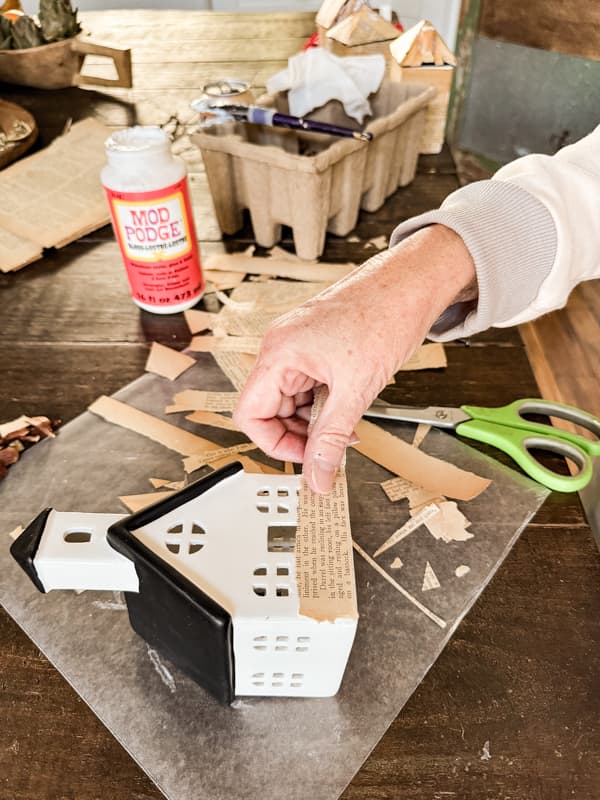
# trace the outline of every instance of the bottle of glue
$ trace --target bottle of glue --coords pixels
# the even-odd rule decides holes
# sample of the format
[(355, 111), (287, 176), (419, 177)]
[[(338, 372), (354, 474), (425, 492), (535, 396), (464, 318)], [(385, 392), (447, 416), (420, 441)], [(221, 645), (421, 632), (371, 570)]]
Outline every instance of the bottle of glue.
[(114, 230), (128, 275), (133, 302), (146, 311), (162, 314), (177, 313), (195, 305), (203, 294), (204, 284), (188, 189), (186, 168), (183, 160), (171, 153), (170, 141), (166, 133), (158, 127), (135, 126), (112, 134), (106, 142), (107, 164), (101, 172), (101, 180), (107, 196)]

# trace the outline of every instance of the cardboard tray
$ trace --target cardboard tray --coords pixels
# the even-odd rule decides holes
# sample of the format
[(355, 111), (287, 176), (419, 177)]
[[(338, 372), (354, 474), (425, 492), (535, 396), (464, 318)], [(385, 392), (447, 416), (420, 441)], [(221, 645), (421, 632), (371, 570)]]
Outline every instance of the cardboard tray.
[[(414, 179), (427, 106), (437, 91), (431, 87), (385, 81), (372, 98), (373, 117), (365, 129), (373, 134), (373, 140), (367, 143), (315, 134), (237, 123), (222, 123), (205, 128), (191, 137), (202, 154), (220, 228), (224, 233), (233, 234), (243, 226), (243, 209), (249, 209), (257, 244), (271, 248), (281, 237), (281, 225), (291, 226), (298, 256), (312, 261), (323, 253), (326, 231), (343, 237), (355, 227), (360, 209), (375, 211), (382, 206), (388, 196)], [(358, 129), (356, 122), (347, 117), (339, 101), (331, 101), (309, 117)], [(278, 110), (287, 113), (287, 97), (283, 94), (268, 99)]]

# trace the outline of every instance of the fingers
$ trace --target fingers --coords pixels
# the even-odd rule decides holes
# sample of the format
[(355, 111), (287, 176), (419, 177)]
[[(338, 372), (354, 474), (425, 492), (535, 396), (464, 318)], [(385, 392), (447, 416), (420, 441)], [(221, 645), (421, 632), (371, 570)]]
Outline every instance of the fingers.
[(331, 491), (336, 474), (342, 462), (347, 446), (357, 438), (354, 429), (366, 407), (357, 396), (351, 400), (346, 392), (332, 391), (329, 396), (311, 432), (305, 448), (303, 473), (308, 484), (315, 492), (324, 493)]
[[(287, 461), (302, 462), (307, 436), (307, 422), (304, 416), (300, 417), (296, 415), (297, 403), (305, 404), (312, 401), (312, 392), (305, 389), (313, 380), (302, 374), (287, 369), (284, 375), (274, 369), (263, 369), (259, 367), (251, 373), (232, 416), (237, 426), (263, 451), (274, 458)], [(302, 389), (297, 396), (287, 396), (281, 389), (283, 383), (287, 389), (298, 387)]]

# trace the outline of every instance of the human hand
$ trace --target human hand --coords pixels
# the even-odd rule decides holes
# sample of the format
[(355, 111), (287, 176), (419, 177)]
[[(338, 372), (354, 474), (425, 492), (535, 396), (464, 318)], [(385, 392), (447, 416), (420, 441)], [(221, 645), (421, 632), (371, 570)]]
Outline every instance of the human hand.
[[(314, 298), (276, 320), (265, 334), (256, 364), (243, 390), (234, 413), (234, 421), (263, 451), (277, 459), (304, 463), (303, 473), (310, 487), (322, 493), (330, 490), (346, 448), (353, 441), (355, 425), (401, 364), (419, 347), (431, 325), (473, 280), (475, 274), (472, 260), (460, 237), (445, 227), (437, 225), (419, 231), (395, 247), (372, 258), (343, 279)], [(309, 436), (308, 425), (314, 389), (321, 384), (329, 388), (329, 396)]]

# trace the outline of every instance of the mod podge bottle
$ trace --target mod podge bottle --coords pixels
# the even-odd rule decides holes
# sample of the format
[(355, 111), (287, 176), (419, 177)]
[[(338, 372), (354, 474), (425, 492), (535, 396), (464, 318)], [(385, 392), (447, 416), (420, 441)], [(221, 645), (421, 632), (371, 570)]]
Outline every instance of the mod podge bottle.
[(135, 126), (112, 134), (106, 142), (107, 164), (101, 172), (101, 180), (107, 196), (114, 230), (128, 275), (133, 301), (142, 309), (156, 313), (176, 313), (196, 304), (205, 289), (189, 195), (186, 167), (182, 159), (172, 154), (170, 141), (166, 133), (158, 127)]

